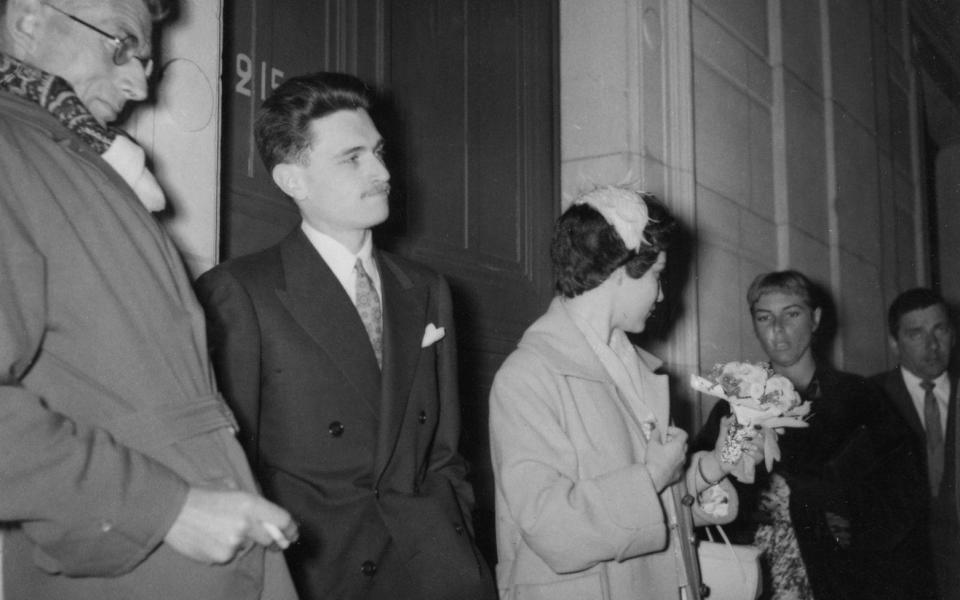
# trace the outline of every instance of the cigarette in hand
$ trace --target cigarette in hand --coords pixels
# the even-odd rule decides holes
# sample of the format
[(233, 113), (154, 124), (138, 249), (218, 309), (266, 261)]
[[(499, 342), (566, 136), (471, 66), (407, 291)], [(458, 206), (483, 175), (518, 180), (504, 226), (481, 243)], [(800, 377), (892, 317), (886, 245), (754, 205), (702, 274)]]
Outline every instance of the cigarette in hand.
[(262, 521), (262, 525), (267, 532), (281, 549), (289, 548), (290, 542), (286, 537), (279, 527), (272, 523), (264, 521)]

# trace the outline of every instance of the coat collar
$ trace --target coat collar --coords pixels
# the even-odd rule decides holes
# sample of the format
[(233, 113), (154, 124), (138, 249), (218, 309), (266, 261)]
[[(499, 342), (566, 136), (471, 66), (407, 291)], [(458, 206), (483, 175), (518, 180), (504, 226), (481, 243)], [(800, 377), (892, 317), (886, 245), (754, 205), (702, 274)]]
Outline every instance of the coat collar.
[[(889, 397), (900, 413), (908, 423), (914, 434), (922, 438), (925, 436), (925, 431), (903, 377), (900, 366), (885, 373), (883, 377), (883, 385), (887, 389)], [(950, 396), (948, 402), (948, 414), (943, 417), (951, 420), (947, 423), (952, 423), (955, 416), (958, 394), (958, 377), (952, 373), (947, 373), (950, 385)]]
[(381, 473), (386, 467), (393, 450), (394, 443), (398, 439), (413, 382), (422, 352), (420, 346), (427, 320), (428, 295), (424, 286), (418, 286), (388, 254), (375, 250), (374, 257), (380, 266), (381, 282), (383, 290), (384, 350), (381, 391), (380, 414), (381, 421), (374, 467)]
[(914, 435), (922, 439), (925, 435), (923, 425), (915, 408), (899, 367), (885, 373), (885, 380), (884, 385), (888, 392), (888, 396), (902, 417), (905, 419)]
[[(630, 407), (630, 411), (634, 416), (647, 413), (644, 407), (636, 406), (616, 390), (616, 385), (562, 304), (560, 298), (556, 296), (551, 303), (546, 313), (527, 330), (520, 342), (520, 347), (527, 347), (544, 358), (546, 366), (559, 375), (605, 383), (621, 401)], [(639, 347), (635, 347), (639, 358), (653, 373), (643, 378), (651, 387), (640, 392), (646, 395), (649, 391), (650, 398), (643, 398), (648, 408), (653, 411), (658, 427), (664, 432), (669, 424), (669, 399), (668, 376), (655, 373), (663, 364), (661, 360)]]

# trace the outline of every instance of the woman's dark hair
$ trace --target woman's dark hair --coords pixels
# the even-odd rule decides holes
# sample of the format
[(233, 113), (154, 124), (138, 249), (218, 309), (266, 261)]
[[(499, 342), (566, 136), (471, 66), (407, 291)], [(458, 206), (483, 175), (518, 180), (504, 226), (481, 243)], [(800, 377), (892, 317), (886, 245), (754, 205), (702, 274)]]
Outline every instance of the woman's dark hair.
[(620, 266), (625, 266), (627, 275), (636, 279), (642, 277), (656, 261), (660, 253), (668, 248), (671, 237), (677, 226), (676, 222), (666, 209), (652, 194), (629, 190), (646, 204), (649, 219), (643, 232), (644, 241), (637, 250), (629, 250), (613, 226), (594, 208), (588, 204), (575, 204), (563, 213), (557, 222), (551, 246), (551, 256), (557, 293), (568, 298), (577, 296), (600, 285)]
[(341, 110), (369, 110), (372, 100), (372, 92), (360, 79), (345, 73), (320, 72), (287, 79), (263, 103), (256, 117), (254, 127), (255, 139), (261, 159), (269, 172), (279, 163), (300, 163), (312, 146), (311, 123), (315, 120)]
[(757, 276), (748, 289), (746, 297), (749, 309), (752, 315), (756, 304), (763, 295), (773, 292), (780, 292), (793, 294), (799, 296), (810, 309), (814, 310), (820, 307), (822, 303), (817, 289), (811, 281), (801, 272), (794, 270), (786, 270), (765, 273)]

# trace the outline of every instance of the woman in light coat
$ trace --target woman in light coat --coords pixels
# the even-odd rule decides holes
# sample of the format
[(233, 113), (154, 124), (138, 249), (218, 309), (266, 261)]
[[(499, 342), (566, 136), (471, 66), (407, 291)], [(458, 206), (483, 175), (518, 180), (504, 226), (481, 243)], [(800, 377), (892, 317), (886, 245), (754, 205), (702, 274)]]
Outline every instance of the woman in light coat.
[[(502, 600), (551, 599), (667, 600), (700, 598), (699, 579), (691, 537), (693, 525), (731, 521), (737, 512), (737, 495), (726, 476), (735, 466), (720, 461), (717, 449), (686, 457), (686, 433), (670, 424), (667, 375), (657, 373), (661, 361), (631, 344), (625, 333), (641, 332), (650, 313), (663, 296), (659, 282), (674, 221), (653, 196), (623, 187), (604, 187), (580, 196), (558, 222), (551, 250), (558, 293), (546, 313), (532, 325), (497, 374), (491, 394), (490, 429), (496, 487), (498, 579)], [(755, 460), (762, 460), (761, 445), (756, 439), (745, 448)]]

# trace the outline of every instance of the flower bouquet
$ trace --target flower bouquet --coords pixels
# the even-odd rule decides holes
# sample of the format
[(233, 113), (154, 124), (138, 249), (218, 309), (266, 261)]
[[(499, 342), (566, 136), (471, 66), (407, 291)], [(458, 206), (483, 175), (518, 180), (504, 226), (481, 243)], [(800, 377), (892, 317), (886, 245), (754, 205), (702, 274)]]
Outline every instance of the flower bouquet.
[[(781, 457), (777, 439), (786, 427), (807, 427), (804, 417), (809, 414), (810, 404), (803, 401), (788, 378), (775, 373), (767, 363), (729, 362), (724, 364), (718, 364), (705, 376), (691, 375), (691, 387), (700, 392), (724, 399), (730, 403), (734, 417), (728, 428), (720, 453), (721, 461), (735, 465), (743, 456), (743, 444), (752, 437), (757, 429), (764, 428), (764, 457), (767, 470), (771, 470), (774, 462)], [(750, 461), (733, 471), (739, 480), (749, 483), (754, 479), (754, 463)]]

